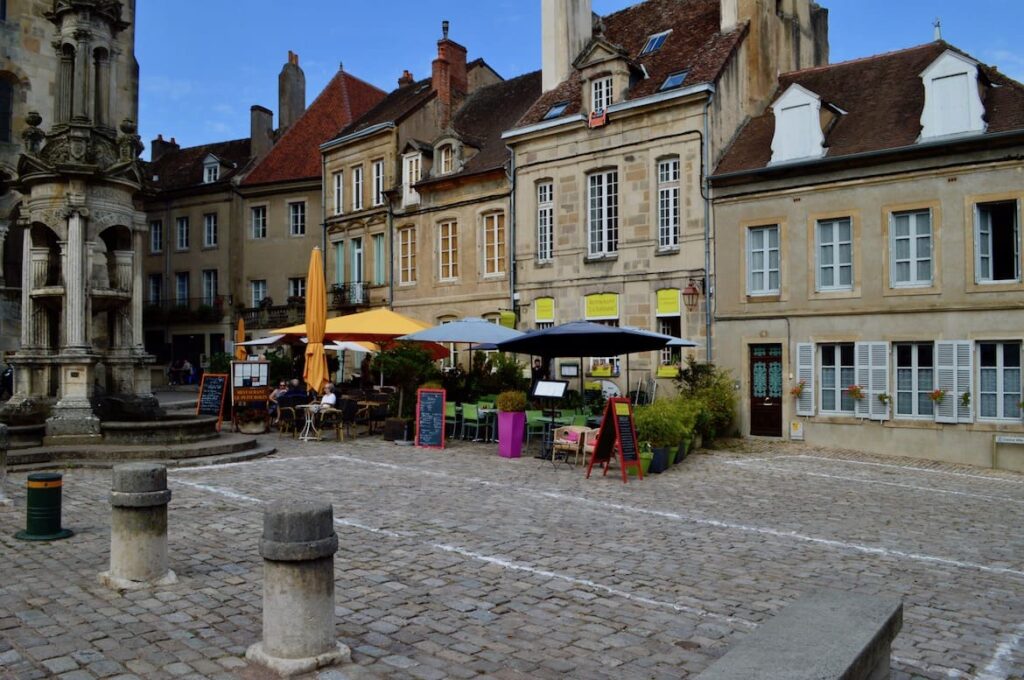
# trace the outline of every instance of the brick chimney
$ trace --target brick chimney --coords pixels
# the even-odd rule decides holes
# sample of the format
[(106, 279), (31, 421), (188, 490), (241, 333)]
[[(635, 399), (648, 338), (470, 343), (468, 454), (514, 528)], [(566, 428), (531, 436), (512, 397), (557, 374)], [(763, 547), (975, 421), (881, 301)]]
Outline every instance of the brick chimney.
[(288, 61), (284, 66), (279, 76), (279, 127), (283, 130), (288, 128), (305, 112), (305, 93), (306, 87), (304, 73), (300, 67), (298, 55), (289, 50), (288, 55)]
[(436, 91), (441, 110), (440, 128), (444, 129), (449, 125), (453, 112), (457, 109), (468, 89), (467, 66), (467, 52), (466, 48), (448, 38), (449, 23), (446, 19), (442, 24), (443, 37), (438, 42), (438, 56), (432, 63), (432, 87)]
[(250, 110), (250, 154), (256, 158), (261, 158), (269, 151), (273, 144), (273, 112), (263, 106), (253, 105)]
[(404, 70), (402, 74), (398, 80), (398, 86), (403, 87), (414, 84), (415, 80), (412, 74), (409, 70)]
[(162, 134), (158, 134), (158, 137), (152, 141), (150, 146), (151, 154), (151, 162), (155, 162), (168, 153), (176, 152), (180, 150), (179, 146), (173, 138), (168, 142), (163, 139)]
[(569, 76), (572, 70), (572, 63), (591, 39), (593, 28), (592, 0), (542, 0), (542, 90), (546, 92), (555, 88)]

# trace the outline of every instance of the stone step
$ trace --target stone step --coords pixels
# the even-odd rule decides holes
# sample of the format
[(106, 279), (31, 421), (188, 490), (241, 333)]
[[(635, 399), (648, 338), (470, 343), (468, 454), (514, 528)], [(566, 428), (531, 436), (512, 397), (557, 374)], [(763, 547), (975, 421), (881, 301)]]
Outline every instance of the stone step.
[(256, 437), (232, 433), (225, 433), (214, 439), (184, 444), (162, 446), (128, 445), (115, 446), (105, 445), (53, 446), (9, 451), (8, 465), (17, 470), (21, 470), (23, 466), (61, 464), (66, 467), (88, 464), (100, 464), (104, 466), (125, 461), (148, 461), (157, 460), (171, 462), (231, 455), (269, 448), (272, 453), (275, 447), (262, 447)]

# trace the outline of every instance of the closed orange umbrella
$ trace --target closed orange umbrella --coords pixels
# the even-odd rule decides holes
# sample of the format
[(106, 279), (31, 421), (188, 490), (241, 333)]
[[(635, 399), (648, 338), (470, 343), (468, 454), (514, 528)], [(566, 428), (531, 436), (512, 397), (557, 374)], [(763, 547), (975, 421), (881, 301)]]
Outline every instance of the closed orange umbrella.
[(247, 349), (239, 343), (245, 342), (245, 331), (244, 318), (239, 316), (237, 327), (235, 334), (235, 359), (239, 361), (245, 361), (247, 358)]
[(326, 323), (327, 307), (322, 254), (320, 247), (316, 247), (312, 250), (307, 276), (305, 329), (308, 340), (305, 355), (304, 379), (308, 388), (319, 393), (327, 381), (327, 366), (323, 343)]

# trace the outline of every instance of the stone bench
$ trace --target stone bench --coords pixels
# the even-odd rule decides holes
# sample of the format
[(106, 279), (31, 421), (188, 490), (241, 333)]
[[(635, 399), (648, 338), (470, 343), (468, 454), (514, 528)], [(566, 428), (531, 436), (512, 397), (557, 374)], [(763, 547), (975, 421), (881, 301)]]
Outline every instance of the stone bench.
[(798, 600), (736, 644), (720, 659), (698, 676), (702, 680), (828, 680), (881, 680), (889, 677), (891, 643), (902, 627), (902, 603), (900, 599), (837, 591), (822, 590), (810, 593)]

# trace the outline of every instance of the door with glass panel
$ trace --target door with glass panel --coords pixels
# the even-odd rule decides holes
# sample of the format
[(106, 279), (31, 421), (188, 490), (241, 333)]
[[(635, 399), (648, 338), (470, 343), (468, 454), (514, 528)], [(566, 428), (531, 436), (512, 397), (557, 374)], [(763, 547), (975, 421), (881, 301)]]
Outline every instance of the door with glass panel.
[(355, 238), (351, 240), (351, 255), (352, 259), (351, 280), (351, 303), (358, 304), (365, 302), (364, 267), (364, 261), (363, 238)]
[(757, 436), (782, 437), (782, 427), (783, 377), (782, 346), (778, 344), (750, 345), (750, 435)]

